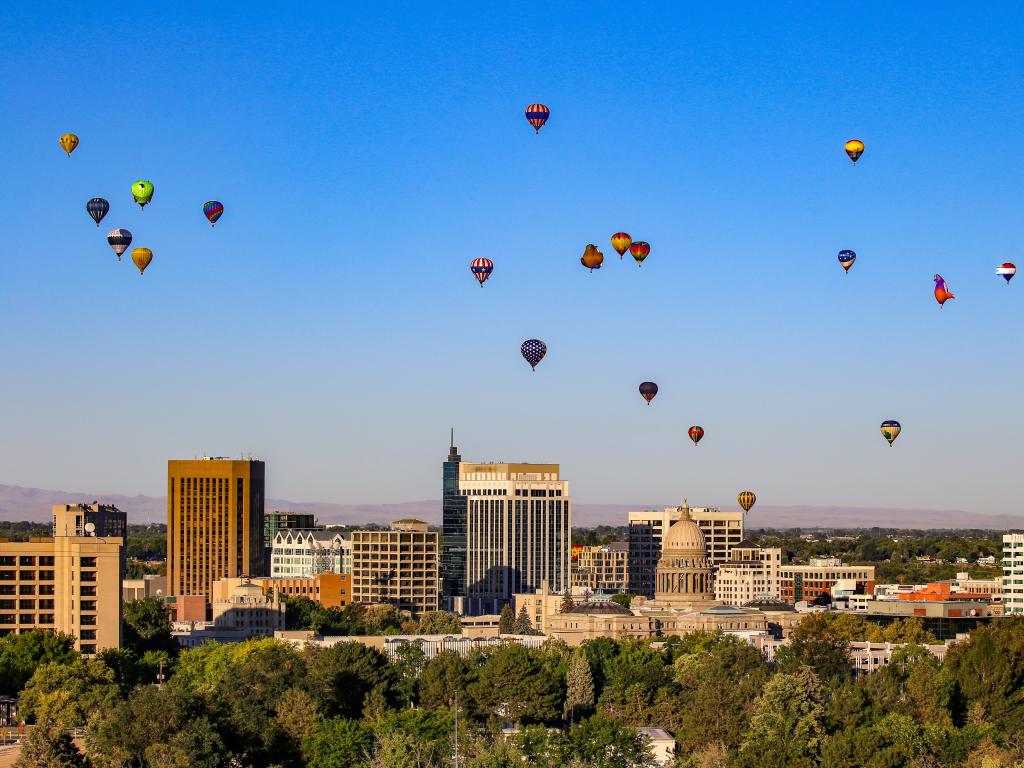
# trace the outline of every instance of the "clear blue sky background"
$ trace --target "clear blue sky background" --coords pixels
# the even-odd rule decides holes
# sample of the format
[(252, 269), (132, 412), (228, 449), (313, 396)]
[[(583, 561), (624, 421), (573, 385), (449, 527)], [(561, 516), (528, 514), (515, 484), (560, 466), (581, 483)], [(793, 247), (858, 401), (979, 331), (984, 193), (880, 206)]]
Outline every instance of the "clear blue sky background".
[[(1022, 275), (1007, 288), (993, 271), (1005, 259), (1020, 263), (1024, 123), (1023, 10), (1010, 2), (969, 13), (963, 4), (742, 4), (729, 9), (668, 4), (640, 12), (621, 4), (520, 4), (514, 9), (465, 4), (350, 4), (300, 13), (285, 4), (203, 4), (168, 11), (149, 5), (0, 10), (4, 73), (0, 362), (0, 482), (82, 491), (161, 493), (167, 457), (250, 452), (268, 460), (269, 494), (299, 500), (374, 502), (437, 497), (450, 425), (466, 458), (559, 461), (578, 501), (726, 503), (748, 487), (766, 504), (958, 507), (979, 512), (1019, 512)], [(104, 234), (120, 225), (156, 255), (144, 278), (110, 252)], [(621, 228), (653, 245), (644, 267), (616, 258), (607, 238)], [(519, 356), (520, 342), (542, 337), (551, 351), (534, 374)], [(143, 212), (131, 203), (129, 184), (140, 176), (156, 183), (155, 199)], [(537, 137), (522, 112), (534, 100), (550, 105), (553, 117)], [(588, 241), (603, 247), (606, 267), (590, 275), (578, 262)], [(495, 273), (482, 291), (467, 269), (477, 255), (494, 259)], [(98, 231), (83, 209), (92, 195), (110, 199), (112, 209)], [(931, 294), (938, 271), (958, 297), (940, 311)], [(887, 417), (901, 420), (905, 431), (891, 450), (877, 431)], [(223, 200), (227, 212), (214, 230), (200, 212), (208, 198)], [(841, 151), (852, 135), (868, 144), (856, 168)], [(70, 161), (56, 143), (65, 130), (82, 137)], [(636, 390), (648, 378), (662, 388), (649, 408)], [(834, 258), (843, 247), (859, 253), (848, 277)], [(697, 449), (684, 434), (694, 422), (708, 431)]]

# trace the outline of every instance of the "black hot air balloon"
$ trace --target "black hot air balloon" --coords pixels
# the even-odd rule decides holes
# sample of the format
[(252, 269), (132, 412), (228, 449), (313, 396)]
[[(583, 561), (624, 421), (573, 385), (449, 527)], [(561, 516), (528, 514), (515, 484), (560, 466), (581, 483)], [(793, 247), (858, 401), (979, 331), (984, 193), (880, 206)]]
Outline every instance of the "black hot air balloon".
[(658, 387), (656, 383), (648, 381), (645, 381), (639, 385), (639, 391), (642, 396), (647, 402), (648, 406), (658, 392)]

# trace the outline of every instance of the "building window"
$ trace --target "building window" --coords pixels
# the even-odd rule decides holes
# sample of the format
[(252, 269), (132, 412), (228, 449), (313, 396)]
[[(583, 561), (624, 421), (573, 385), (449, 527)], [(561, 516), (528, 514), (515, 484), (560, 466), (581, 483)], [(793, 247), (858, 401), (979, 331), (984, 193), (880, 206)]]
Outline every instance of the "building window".
[(84, 644), (84, 643), (80, 645), (80, 652), (83, 654), (95, 654), (96, 650), (96, 644)]
[(39, 615), (38, 623), (42, 625), (52, 625), (54, 622), (54, 615), (51, 613), (45, 613)]

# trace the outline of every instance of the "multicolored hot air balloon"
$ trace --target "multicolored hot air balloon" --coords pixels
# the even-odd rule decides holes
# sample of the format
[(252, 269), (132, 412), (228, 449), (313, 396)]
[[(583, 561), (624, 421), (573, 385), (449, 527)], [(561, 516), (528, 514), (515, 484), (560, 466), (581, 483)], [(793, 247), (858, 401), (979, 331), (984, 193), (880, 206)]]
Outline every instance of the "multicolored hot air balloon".
[(97, 228), (100, 222), (108, 212), (110, 207), (108, 201), (102, 198), (97, 197), (89, 200), (86, 205), (87, 214), (96, 222)]
[(901, 431), (901, 426), (899, 422), (895, 420), (886, 420), (881, 423), (880, 429), (882, 436), (889, 442), (890, 448)]
[(478, 281), (480, 286), (483, 287), (483, 283), (489, 278), (493, 270), (493, 264), (492, 260), (485, 258), (476, 258), (471, 263), (471, 272)]
[(146, 205), (151, 202), (155, 190), (153, 184), (147, 180), (137, 180), (132, 185), (132, 194), (134, 201), (140, 205), (143, 210)]
[(750, 491), (743, 491), (738, 494), (738, 501), (744, 512), (748, 512), (755, 503), (756, 501), (756, 497), (754, 493)]
[(130, 245), (132, 241), (132, 235), (129, 230), (121, 228), (116, 228), (108, 232), (107, 239), (108, 243), (115, 253), (120, 262), (121, 256)]
[(548, 107), (542, 104), (536, 103), (528, 106), (525, 111), (525, 115), (529, 122), (535, 129), (539, 135), (540, 128), (544, 126), (550, 115), (550, 111)]
[(857, 139), (850, 139), (845, 144), (844, 148), (846, 153), (854, 164), (855, 164), (864, 152), (865, 146), (861, 140)]
[(580, 260), (582, 265), (587, 268), (592, 272), (595, 269), (600, 269), (604, 259), (603, 254), (594, 244), (588, 244), (585, 248), (583, 255)]
[(704, 435), (704, 430), (701, 426), (695, 425), (688, 428), (688, 436), (693, 442), (695, 446), (698, 444)]
[(632, 242), (632, 238), (628, 233), (622, 232), (618, 232), (611, 236), (611, 243), (614, 249), (620, 256), (620, 261), (623, 257), (625, 252), (629, 249)]
[(153, 259), (153, 254), (150, 249), (143, 247), (137, 247), (132, 251), (131, 258), (139, 270), (141, 275), (142, 275)]
[(79, 143), (79, 139), (78, 136), (72, 133), (67, 133), (59, 136), (59, 143), (62, 149), (66, 152), (68, 157), (70, 157), (72, 152), (76, 149)]
[(224, 212), (224, 205), (218, 201), (211, 200), (204, 203), (203, 208), (204, 214), (211, 224), (211, 226), (215, 225)]
[(935, 283), (934, 293), (936, 301), (940, 304), (941, 309), (946, 300), (955, 298), (954, 294), (948, 290), (945, 280), (938, 274), (936, 274), (933, 279)]
[(536, 367), (544, 357), (548, 349), (544, 342), (536, 339), (528, 339), (521, 344), (521, 354), (531, 366), (534, 371)]
[(1006, 262), (996, 269), (996, 274), (1002, 276), (1008, 285), (1016, 272), (1016, 268), (1014, 264), (1009, 262)]
[(650, 253), (650, 245), (644, 241), (633, 241), (630, 246), (630, 250), (631, 254), (636, 261), (639, 267), (642, 263)]
[(639, 386), (639, 391), (642, 396), (647, 402), (648, 406), (658, 392), (658, 387), (656, 383), (648, 381), (644, 381)]
[(851, 250), (840, 250), (838, 254), (838, 260), (840, 264), (844, 269), (845, 273), (848, 274), (856, 259), (856, 253)]

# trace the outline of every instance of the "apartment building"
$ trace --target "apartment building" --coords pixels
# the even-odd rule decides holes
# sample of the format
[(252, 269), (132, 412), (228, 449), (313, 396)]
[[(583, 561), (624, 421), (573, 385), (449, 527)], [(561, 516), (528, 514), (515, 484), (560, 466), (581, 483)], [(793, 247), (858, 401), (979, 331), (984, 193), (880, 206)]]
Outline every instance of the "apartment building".
[(719, 567), (714, 577), (715, 599), (728, 605), (741, 606), (766, 595), (776, 599), (781, 598), (779, 575), (781, 566), (782, 552), (781, 548), (761, 548), (746, 539), (731, 549), (728, 560)]
[(575, 564), (572, 570), (572, 586), (574, 590), (613, 592), (628, 592), (629, 574), (629, 542), (613, 542), (606, 545), (574, 547)]
[(352, 601), (362, 603), (387, 603), (416, 617), (425, 612), (438, 610), (439, 601), (439, 553), (437, 532), (429, 532), (426, 522), (413, 519), (404, 519), (392, 523), (388, 531), (355, 531), (351, 533), (352, 553)]
[(1002, 595), (1003, 613), (1007, 615), (1024, 615), (1024, 533), (1009, 533), (1003, 535), (1002, 582)]
[(276, 535), (272, 546), (270, 562), (270, 577), (289, 577), (312, 576), (321, 573), (352, 573), (352, 542), (349, 534), (325, 530), (280, 530)]

